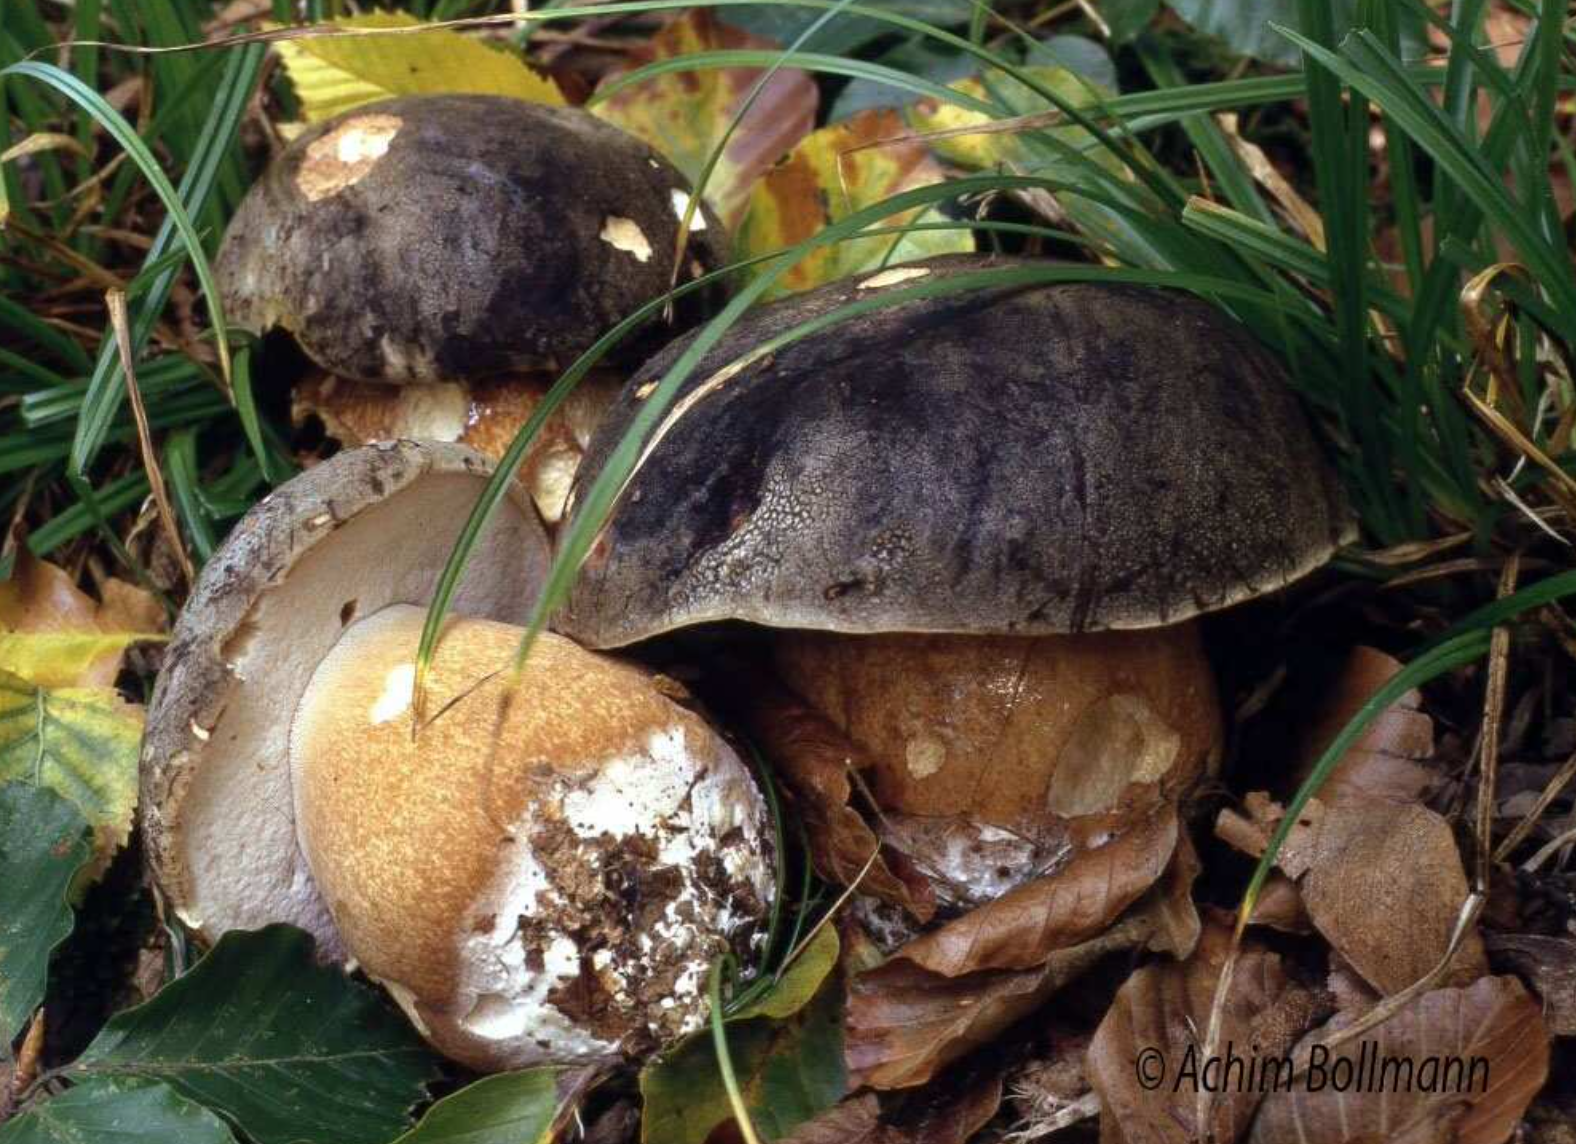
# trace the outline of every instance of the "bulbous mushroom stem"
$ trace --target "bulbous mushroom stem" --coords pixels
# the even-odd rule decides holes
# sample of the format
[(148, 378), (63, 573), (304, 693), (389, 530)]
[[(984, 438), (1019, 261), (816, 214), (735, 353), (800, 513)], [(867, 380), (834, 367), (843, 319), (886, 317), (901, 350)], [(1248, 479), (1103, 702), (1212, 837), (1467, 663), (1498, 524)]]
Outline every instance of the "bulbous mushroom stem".
[(878, 834), (930, 876), (944, 903), (965, 907), (980, 904), (1052, 868), (1072, 853), (1101, 844), (1129, 823), (1176, 799), (1208, 768), (1221, 743), (1221, 718), (1213, 676), (1195, 622), (1148, 630), (1030, 637), (900, 633), (859, 635), (791, 630), (774, 636), (776, 668), (785, 682), (842, 732), (870, 764), (861, 774), (875, 805)]
[(429, 722), (415, 734), (412, 706), (416, 650), (426, 611), (398, 604), (348, 626), (315, 672), (292, 721), (290, 755), (298, 839), (314, 879), (351, 954), (371, 976), (383, 982), (432, 1043), (451, 1056), (480, 1069), (604, 1060), (650, 1051), (698, 1027), (705, 1017), (705, 970), (725, 948), (745, 953), (771, 895), (771, 842), (762, 798), (736, 755), (700, 716), (671, 701), (648, 673), (545, 633), (533, 649), (510, 700), (510, 664), (522, 630), (504, 623), (458, 618), (447, 627), (431, 667)]

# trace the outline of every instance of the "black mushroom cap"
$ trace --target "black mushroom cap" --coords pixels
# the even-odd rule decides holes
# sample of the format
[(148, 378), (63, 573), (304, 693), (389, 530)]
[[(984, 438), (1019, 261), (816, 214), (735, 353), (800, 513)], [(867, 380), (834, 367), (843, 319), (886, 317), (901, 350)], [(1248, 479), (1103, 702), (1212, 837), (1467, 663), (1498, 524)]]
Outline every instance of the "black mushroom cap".
[[(1354, 531), (1345, 500), (1280, 366), (1250, 334), (1212, 306), (1187, 294), (1118, 284), (1071, 283), (977, 290), (878, 309), (784, 348), (730, 378), (678, 417), (646, 458), (582, 571), (559, 627), (589, 647), (616, 647), (684, 626), (729, 618), (778, 627), (856, 632), (897, 631), (1054, 633), (1161, 626), (1277, 589), (1322, 564)], [(838, 305), (931, 277), (1026, 262), (953, 255), (824, 287), (755, 311), (738, 323), (686, 381), (687, 394), (752, 347)], [(601, 424), (579, 469), (579, 485), (595, 479), (651, 387), (689, 342), (684, 337), (642, 367)]]
[[(253, 186), (229, 226), (216, 268), (228, 317), (253, 332), (287, 329), (319, 366), (340, 376), (393, 383), (452, 381), (508, 370), (566, 365), (615, 323), (670, 289), (679, 219), (689, 191), (685, 178), (646, 144), (579, 109), (543, 106), (500, 96), (407, 96), (357, 108), (304, 132)], [(697, 214), (679, 282), (726, 263), (722, 224), (707, 210)], [(697, 299), (678, 319), (699, 315)]]

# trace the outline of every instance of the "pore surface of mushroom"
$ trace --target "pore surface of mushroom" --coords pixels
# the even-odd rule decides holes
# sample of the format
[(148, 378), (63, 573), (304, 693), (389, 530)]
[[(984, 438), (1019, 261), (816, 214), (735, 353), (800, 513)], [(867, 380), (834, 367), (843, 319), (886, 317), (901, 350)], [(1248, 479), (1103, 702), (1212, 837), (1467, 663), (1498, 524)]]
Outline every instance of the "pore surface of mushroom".
[(178, 623), (150, 709), (144, 750), (142, 808), (153, 869), (178, 916), (206, 942), (230, 930), (287, 921), (313, 932), (323, 956), (356, 963), (385, 985), (435, 1046), (478, 1069), (639, 1056), (696, 1027), (704, 1017), (703, 972), (725, 948), (747, 955), (773, 891), (765, 805), (731, 747), (652, 675), (549, 635), (535, 649), (512, 701), (504, 703), (510, 662), (546, 567), (546, 539), (531, 504), (513, 488), (472, 558), (434, 661), (429, 697), (438, 717), (414, 733), (415, 656), (426, 605), (456, 537), (490, 472), (486, 460), (463, 446), (399, 442), (343, 452), (276, 490), (244, 519), (205, 569)]
[[(246, 329), (287, 331), (320, 370), (295, 393), (298, 419), (316, 413), (347, 444), (404, 436), (463, 441), (484, 450), (507, 443), (558, 371), (618, 322), (671, 287), (726, 261), (722, 227), (704, 210), (686, 248), (684, 273), (674, 275), (679, 220), (689, 192), (683, 176), (644, 143), (582, 111), (478, 94), (402, 97), (351, 110), (301, 134), (254, 184), (228, 228), (216, 267), (228, 315)], [(545, 472), (539, 502), (551, 520), (565, 491), (562, 473)], [(676, 306), (679, 328), (705, 311), (709, 300), (693, 296)], [(661, 327), (658, 323), (619, 352), (637, 353)], [(421, 387), (399, 394), (391, 386)]]
[[(1287, 585), (1326, 560), (1351, 529), (1344, 501), (1282, 372), (1265, 349), (1211, 305), (1178, 293), (1111, 284), (1068, 284), (976, 290), (881, 308), (784, 347), (737, 373), (719, 372), (756, 345), (818, 315), (881, 291), (1012, 261), (952, 256), (826, 287), (748, 314), (697, 367), (675, 404), (709, 385), (649, 450), (579, 578), (560, 629), (591, 647), (616, 647), (689, 625), (734, 619), (789, 631), (770, 641), (774, 672), (858, 748), (883, 838), (928, 875), (942, 904), (972, 905), (1122, 831), (1126, 822), (1168, 804), (1199, 774), (1219, 739), (1217, 698), (1193, 617)], [(688, 343), (683, 338), (637, 373), (597, 432), (577, 480), (593, 479), (651, 387)]]

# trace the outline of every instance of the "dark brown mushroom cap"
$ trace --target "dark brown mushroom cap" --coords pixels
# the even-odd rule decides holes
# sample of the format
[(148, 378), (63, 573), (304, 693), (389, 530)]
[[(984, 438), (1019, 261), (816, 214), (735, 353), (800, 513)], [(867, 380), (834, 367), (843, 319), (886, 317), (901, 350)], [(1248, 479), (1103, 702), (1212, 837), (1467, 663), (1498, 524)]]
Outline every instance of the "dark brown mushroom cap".
[[(326, 371), (360, 380), (399, 383), (459, 380), (510, 369), (565, 365), (623, 317), (670, 289), (679, 216), (689, 194), (685, 178), (646, 144), (578, 109), (542, 106), (502, 96), (409, 96), (357, 108), (305, 131), (254, 185), (229, 225), (217, 267), (227, 315), (255, 333), (283, 327)], [(725, 263), (722, 226), (708, 210), (697, 216), (679, 282)], [(678, 319), (692, 318), (700, 304), (692, 297)]]
[[(780, 627), (856, 632), (899, 631), (1056, 633), (1165, 625), (1279, 588), (1323, 563), (1353, 530), (1341, 490), (1279, 365), (1255, 339), (1214, 307), (1187, 294), (1123, 285), (1090, 283), (979, 290), (879, 309), (792, 344), (727, 380), (678, 418), (645, 460), (581, 573), (559, 627), (589, 647), (619, 646), (686, 625), (729, 619)], [(757, 310), (736, 325), (685, 383), (689, 394), (752, 346), (856, 298), (1010, 260), (955, 255), (832, 285)], [(576, 479), (583, 487), (601, 470), (643, 398), (691, 339), (683, 338), (640, 369), (594, 435)]]
[[(343, 452), (277, 488), (242, 519), (202, 571), (175, 627), (148, 712), (141, 761), (140, 811), (152, 869), (177, 914), (208, 941), (231, 929), (288, 921), (314, 933), (324, 956), (344, 956), (338, 937), (297, 845), (295, 806), (287, 742), (298, 702), (314, 671), (347, 624), (393, 604), (425, 604), (492, 467), (481, 455), (461, 445), (396, 441)], [(454, 601), (455, 613), (518, 623), (524, 620), (545, 577), (548, 549), (543, 527), (523, 490), (514, 488), (481, 540)]]

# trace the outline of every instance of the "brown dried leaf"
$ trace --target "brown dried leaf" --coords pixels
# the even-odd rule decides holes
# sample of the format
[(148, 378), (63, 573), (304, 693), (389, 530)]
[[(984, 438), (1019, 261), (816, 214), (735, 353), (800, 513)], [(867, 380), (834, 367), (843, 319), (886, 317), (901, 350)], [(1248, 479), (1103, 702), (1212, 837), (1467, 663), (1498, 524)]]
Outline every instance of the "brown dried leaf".
[[(765, 70), (739, 67), (673, 72), (621, 90), (594, 107), (595, 114), (642, 139), (662, 153), (696, 186), (710, 156)], [(786, 67), (775, 73), (734, 130), (707, 183), (705, 197), (731, 232), (738, 227), (756, 181), (815, 127), (819, 92), (808, 72)], [(707, 9), (690, 9), (631, 55), (631, 67), (710, 50), (777, 49), (780, 45), (722, 23)]]
[(1277, 872), (1267, 879), (1250, 916), (1250, 924), (1263, 925), (1289, 933), (1305, 934), (1311, 932), (1312, 926), (1296, 882)]
[(1543, 1002), (1544, 1017), (1552, 1033), (1558, 1036), (1576, 1036), (1576, 940), (1570, 937), (1503, 933), (1491, 933), (1487, 939), (1488, 948), (1496, 964), (1504, 963), (1526, 978)]
[[(1351, 798), (1328, 807), (1319, 830), (1316, 858), (1301, 885), (1303, 902), (1315, 927), (1364, 979), (1388, 996), (1424, 977), (1443, 958), (1469, 890), (1454, 835), (1445, 819), (1423, 806)], [(1448, 984), (1466, 984), (1488, 972), (1481, 938), (1474, 932), (1462, 943), (1444, 980)]]
[(908, 1138), (896, 1128), (881, 1122), (879, 1101), (872, 1093), (846, 1099), (798, 1127), (780, 1144), (909, 1144)]
[(905, 1088), (927, 1083), (945, 1064), (989, 1042), (1107, 954), (1141, 945), (1153, 930), (1153, 920), (1139, 910), (1083, 944), (1055, 951), (1042, 966), (1028, 970), (989, 970), (953, 978), (943, 977), (901, 956), (853, 979), (850, 986), (845, 1033), (845, 1051), (851, 1082), (881, 1089)]
[[(1421, 695), (1413, 689), (1379, 715), (1338, 762), (1318, 796), (1327, 806), (1353, 798), (1401, 802), (1416, 802), (1433, 782), (1431, 771), (1417, 763), (1434, 755), (1434, 721), (1421, 710)], [(1359, 710), (1402, 666), (1397, 660), (1373, 648), (1355, 648), (1307, 723), (1306, 747), (1291, 786), (1300, 786), (1321, 754)]]
[[(1328, 1052), (1322, 1086), (1313, 1085), (1316, 1074), (1306, 1073), (1265, 1097), (1248, 1138), (1251, 1144), (1277, 1144), (1294, 1139), (1302, 1144), (1500, 1144), (1511, 1137), (1525, 1109), (1548, 1078), (1549, 1038), (1536, 1002), (1513, 977), (1489, 977), (1465, 989), (1448, 988), (1430, 991), (1370, 1032)], [(1341, 1014), (1306, 1038), (1295, 1052), (1305, 1058), (1315, 1042), (1356, 1015)], [(1351, 1084), (1331, 1084), (1335, 1068), (1351, 1069)], [(1410, 1062), (1413, 1078), (1408, 1085), (1399, 1072), (1405, 1065), (1387, 1066), (1386, 1061)], [(1458, 1073), (1448, 1071), (1451, 1060), (1462, 1062)], [(1483, 1063), (1471, 1071), (1474, 1058)]]
[(1167, 807), (1098, 848), (1076, 854), (1063, 868), (1027, 883), (909, 943), (894, 956), (945, 977), (956, 977), (982, 970), (1028, 970), (1043, 963), (1052, 952), (1083, 943), (1097, 936), (1152, 886), (1165, 871), (1176, 848), (1178, 829), (1175, 811)]
[[(752, 677), (743, 688), (749, 695), (739, 712), (751, 737), (768, 749), (771, 761), (807, 831), (812, 859), (819, 876), (837, 885), (848, 886), (861, 877), (859, 891), (905, 909), (923, 923), (935, 914), (936, 900), (928, 880), (891, 847), (883, 847), (861, 814), (850, 803), (852, 792), (850, 773), (865, 766), (859, 751), (834, 725), (789, 691), (766, 677)], [(880, 848), (882, 853), (872, 864), (871, 856)]]
[[(1201, 1070), (1203, 1063), (1198, 1037), (1209, 1025), (1216, 987), (1231, 947), (1231, 929), (1218, 917), (1206, 925), (1195, 954), (1184, 962), (1165, 960), (1140, 968), (1122, 986), (1093, 1040), (1085, 1067), (1102, 1101), (1102, 1139), (1111, 1139), (1113, 1129), (1123, 1139), (1183, 1144), (1196, 1138), (1197, 1090), (1191, 1083), (1178, 1083), (1188, 1065)], [(1288, 977), (1278, 955), (1249, 940), (1241, 948), (1222, 1018), (1219, 1056), (1228, 1060), (1283, 1056), (1306, 1030), (1315, 1013), (1314, 995)], [(1255, 1086), (1245, 1092), (1229, 1091), (1214, 1102), (1210, 1138), (1220, 1144), (1231, 1144), (1246, 1130), (1261, 1097)], [(1150, 1089), (1140, 1082), (1153, 1079), (1144, 1062), (1158, 1062), (1166, 1074)]]

